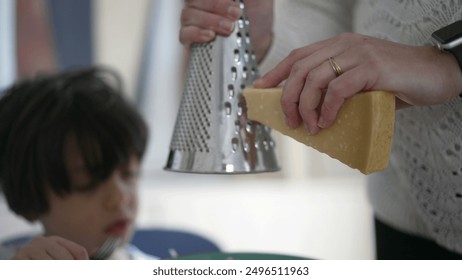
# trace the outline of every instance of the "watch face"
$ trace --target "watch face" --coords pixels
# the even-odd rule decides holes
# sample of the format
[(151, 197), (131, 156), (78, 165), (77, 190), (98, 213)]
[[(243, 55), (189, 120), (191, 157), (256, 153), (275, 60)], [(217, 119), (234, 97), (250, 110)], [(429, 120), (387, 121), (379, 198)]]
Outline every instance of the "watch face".
[(460, 37), (462, 37), (462, 21), (458, 21), (436, 31), (432, 34), (432, 37), (436, 39), (440, 44), (446, 44), (455, 40)]

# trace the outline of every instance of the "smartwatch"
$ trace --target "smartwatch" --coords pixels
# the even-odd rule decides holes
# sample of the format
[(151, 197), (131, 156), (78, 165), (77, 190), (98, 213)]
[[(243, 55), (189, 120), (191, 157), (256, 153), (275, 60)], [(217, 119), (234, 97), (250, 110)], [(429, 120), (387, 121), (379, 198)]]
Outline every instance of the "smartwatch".
[(432, 42), (439, 50), (448, 52), (454, 55), (458, 62), (461, 69), (462, 69), (462, 20), (459, 20), (432, 33)]

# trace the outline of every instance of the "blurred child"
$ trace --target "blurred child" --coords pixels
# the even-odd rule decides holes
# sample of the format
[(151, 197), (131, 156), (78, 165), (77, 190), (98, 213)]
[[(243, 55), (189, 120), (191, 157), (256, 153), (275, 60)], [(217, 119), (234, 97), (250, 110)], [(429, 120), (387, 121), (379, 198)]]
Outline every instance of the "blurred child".
[(90, 68), (22, 81), (8, 89), (0, 100), (0, 183), (9, 206), (12, 211), (30, 221), (38, 221), (43, 225), (44, 233), (12, 252), (11, 259), (89, 259), (109, 237), (117, 237), (120, 242), (118, 248), (107, 258), (116, 259), (132, 259), (155, 258), (144, 254), (130, 243), (137, 211), (137, 184), (141, 163), (148, 137), (148, 129), (140, 114), (124, 99), (120, 90), (120, 78), (108, 69)]

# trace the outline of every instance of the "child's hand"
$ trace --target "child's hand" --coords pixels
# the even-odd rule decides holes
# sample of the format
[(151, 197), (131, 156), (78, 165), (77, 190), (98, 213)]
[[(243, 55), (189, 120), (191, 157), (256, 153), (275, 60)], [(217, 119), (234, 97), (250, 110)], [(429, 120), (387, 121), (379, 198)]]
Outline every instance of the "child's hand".
[(22, 259), (29, 260), (50, 260), (54, 259), (58, 260), (88, 260), (89, 258), (88, 254), (85, 248), (69, 240), (60, 237), (54, 236), (45, 237), (41, 236), (34, 239), (29, 243), (22, 247), (19, 251), (12, 259), (18, 260)]

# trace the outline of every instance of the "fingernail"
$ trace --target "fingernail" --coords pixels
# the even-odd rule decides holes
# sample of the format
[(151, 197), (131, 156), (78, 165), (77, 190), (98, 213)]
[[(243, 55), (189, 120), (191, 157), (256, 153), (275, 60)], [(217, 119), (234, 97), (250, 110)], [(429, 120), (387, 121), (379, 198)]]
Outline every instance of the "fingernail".
[(326, 126), (326, 125), (325, 121), (323, 117), (320, 117), (318, 121), (318, 126), (322, 128), (325, 128)]
[(260, 79), (255, 80), (252, 84), (254, 87), (262, 87), (263, 85), (263, 81), (260, 77)]
[(215, 33), (211, 30), (202, 30), (200, 31), (200, 35), (204, 40), (208, 40), (214, 37), (215, 35)]
[(286, 126), (290, 128), (291, 128), (290, 122), (288, 118), (284, 118)]
[(285, 120), (287, 126), (292, 129), (296, 129), (297, 128), (299, 124), (295, 121), (292, 119), (286, 117)]
[(307, 131), (309, 135), (312, 135), (313, 134), (308, 124), (305, 123), (304, 126), (305, 130)]
[(224, 20), (225, 21), (221, 21), (219, 24), (220, 29), (226, 32), (230, 32), (232, 31), (234, 27), (234, 23), (230, 21)]
[(227, 13), (230, 18), (235, 19), (239, 18), (241, 15), (241, 9), (233, 6), (232, 6), (228, 8)]

